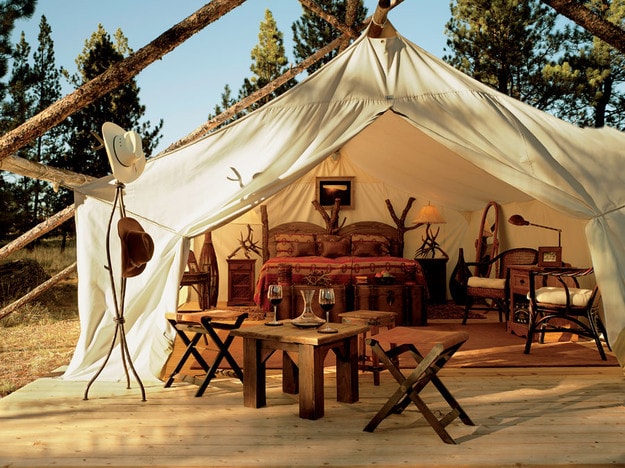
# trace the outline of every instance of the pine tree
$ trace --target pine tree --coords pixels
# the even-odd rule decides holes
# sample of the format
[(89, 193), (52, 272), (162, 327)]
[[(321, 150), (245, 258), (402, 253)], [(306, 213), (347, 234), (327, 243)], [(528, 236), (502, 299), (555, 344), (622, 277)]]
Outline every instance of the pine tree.
[[(14, 29), (15, 22), (20, 19), (26, 18), (30, 18), (34, 12), (38, 0), (7, 0), (0, 3), (0, 79), (6, 76), (9, 69), (9, 60), (13, 54), (12, 34)], [(3, 101), (6, 94), (6, 85), (0, 82), (0, 101)]]
[[(33, 115), (33, 101), (29, 90), (33, 81), (29, 58), (31, 49), (25, 38), (25, 33), (21, 33), (20, 40), (14, 47), (11, 74), (6, 91), (6, 99), (2, 106), (2, 132), (9, 131), (19, 126)], [(13, 227), (22, 233), (34, 225), (34, 217), (32, 199), (29, 195), (32, 189), (32, 180), (26, 177), (15, 176), (10, 187), (12, 199), (17, 203), (13, 206), (14, 210)], [(16, 154), (23, 159), (31, 159), (33, 152), (33, 144), (23, 146)]]
[[(603, 127), (605, 124), (621, 129), (625, 128), (625, 95), (622, 90), (625, 79), (625, 57), (606, 43), (578, 27), (568, 27), (566, 32), (564, 44), (566, 52), (544, 68), (544, 74), (559, 89), (559, 98), (553, 112), (561, 118), (583, 126)], [(592, 0), (584, 4), (599, 16), (618, 25), (622, 25), (625, 18), (625, 0)]]
[[(337, 38), (341, 36), (342, 33), (334, 28), (326, 21), (303, 6), (303, 13), (300, 19), (293, 23), (292, 27), (293, 37), (295, 43), (294, 50), (294, 55), (296, 62), (300, 62), (316, 52), (323, 47)], [(318, 0), (316, 3), (326, 12), (340, 19), (344, 19), (346, 14), (346, 0)], [(337, 55), (338, 51), (334, 50), (321, 60), (317, 62), (307, 69), (308, 74), (312, 74), (324, 64), (328, 62)], [(367, 9), (365, 8), (362, 0), (360, 0), (357, 7), (355, 20), (354, 24), (361, 24), (365, 19), (367, 15)]]
[[(227, 83), (224, 87), (224, 91), (221, 95), (221, 102), (215, 105), (213, 113), (208, 114), (208, 121), (216, 117), (225, 111), (232, 106), (236, 104), (237, 101), (232, 97), (232, 91), (229, 85)], [(232, 122), (243, 115), (245, 114), (241, 113), (229, 119), (224, 121), (218, 128), (220, 128)]]
[[(100, 135), (102, 124), (107, 121), (113, 122), (127, 130), (135, 129), (142, 137), (143, 149), (147, 158), (151, 155), (160, 138), (160, 133), (163, 124), (162, 119), (157, 126), (151, 127), (150, 121), (140, 122), (145, 113), (145, 106), (141, 105), (139, 98), (139, 89), (135, 80), (131, 80), (68, 118), (67, 125), (71, 129), (67, 140), (67, 149), (52, 161), (55, 166), (97, 177), (101, 177), (110, 174), (111, 170), (104, 148), (96, 150), (97, 142), (92, 133)], [(86, 42), (82, 52), (76, 60), (78, 73), (72, 76), (65, 70), (61, 70), (74, 86), (78, 87), (104, 72), (113, 64), (122, 60), (125, 55), (132, 53), (122, 32), (118, 30), (113, 41), (101, 24)], [(69, 192), (64, 198), (64, 206), (72, 202)]]
[(455, 0), (451, 5), (452, 17), (446, 25), (447, 44), (452, 53), (443, 57), (447, 62), (472, 77), (506, 94), (543, 109), (549, 108), (553, 100), (553, 91), (542, 75), (542, 70), (549, 58), (558, 54), (559, 40), (555, 28), (556, 13), (537, 0), (520, 1), (516, 0)]
[[(268, 8), (265, 12), (265, 19), (260, 23), (259, 42), (252, 50), (251, 55), (252, 62), (250, 69), (254, 75), (250, 78), (246, 78), (239, 93), (239, 101), (265, 86), (288, 70), (288, 60), (285, 54), (285, 50), (283, 42), (283, 34), (278, 29), (274, 17)], [(296, 80), (290, 80), (257, 102), (249, 108), (250, 111), (263, 105), (292, 87), (296, 84)]]
[[(51, 28), (45, 16), (42, 16), (39, 26), (38, 47), (33, 56), (31, 93), (33, 98), (33, 111), (36, 115), (61, 98), (60, 70), (56, 66), (54, 47), (54, 43), (51, 36)], [(33, 203), (33, 220), (36, 225), (46, 217), (52, 214), (58, 206), (56, 194), (50, 184), (33, 178), (31, 196)], [(49, 163), (54, 155), (62, 152), (62, 139), (66, 128), (63, 124), (52, 128), (44, 134), (37, 138), (33, 154), (34, 160), (45, 164)]]

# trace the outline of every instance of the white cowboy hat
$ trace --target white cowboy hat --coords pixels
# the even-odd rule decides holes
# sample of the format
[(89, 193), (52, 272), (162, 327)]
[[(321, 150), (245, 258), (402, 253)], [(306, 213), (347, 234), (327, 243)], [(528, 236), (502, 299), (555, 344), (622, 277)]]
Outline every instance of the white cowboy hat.
[(105, 122), (102, 127), (103, 138), (105, 147), (113, 175), (120, 183), (129, 183), (135, 180), (140, 176), (144, 169), (146, 161), (142, 148), (141, 136), (136, 131), (126, 131), (114, 123), (109, 122)]

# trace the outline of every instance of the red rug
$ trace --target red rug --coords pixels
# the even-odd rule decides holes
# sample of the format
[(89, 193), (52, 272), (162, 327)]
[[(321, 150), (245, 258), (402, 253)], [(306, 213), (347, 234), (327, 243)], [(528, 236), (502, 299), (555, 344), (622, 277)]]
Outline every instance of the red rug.
[(532, 344), (530, 354), (524, 354), (525, 338), (513, 334), (508, 332), (504, 323), (495, 322), (469, 321), (466, 326), (451, 321), (443, 323), (431, 323), (427, 328), (432, 330), (465, 331), (469, 332), (469, 339), (449, 362), (447, 367), (524, 367), (617, 366), (618, 362), (613, 353), (604, 348), (608, 357), (607, 361), (602, 361), (594, 342), (588, 341), (569, 341), (567, 337), (562, 337), (563, 341), (555, 341), (558, 334), (553, 334), (547, 338), (549, 342)]

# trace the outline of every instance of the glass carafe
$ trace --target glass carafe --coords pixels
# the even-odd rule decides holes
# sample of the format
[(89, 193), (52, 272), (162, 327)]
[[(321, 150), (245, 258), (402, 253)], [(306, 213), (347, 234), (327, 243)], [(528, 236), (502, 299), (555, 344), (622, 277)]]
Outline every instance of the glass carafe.
[(301, 315), (296, 318), (292, 321), (295, 325), (310, 326), (317, 326), (325, 323), (325, 320), (321, 318), (316, 316), (313, 312), (312, 307), (312, 303), (315, 292), (315, 289), (304, 289), (300, 291), (304, 302), (304, 309)]

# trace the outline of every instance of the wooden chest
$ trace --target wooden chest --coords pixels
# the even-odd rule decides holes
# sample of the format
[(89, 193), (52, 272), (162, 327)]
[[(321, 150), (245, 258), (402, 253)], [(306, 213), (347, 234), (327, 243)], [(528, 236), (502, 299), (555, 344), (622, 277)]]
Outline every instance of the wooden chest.
[(416, 285), (367, 285), (355, 285), (354, 304), (354, 309), (385, 311), (393, 312), (397, 313), (397, 325), (412, 326), (418, 326), (427, 324), (426, 306), (424, 298), (424, 287)]

